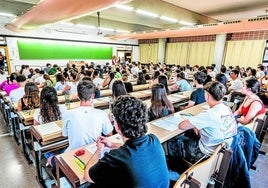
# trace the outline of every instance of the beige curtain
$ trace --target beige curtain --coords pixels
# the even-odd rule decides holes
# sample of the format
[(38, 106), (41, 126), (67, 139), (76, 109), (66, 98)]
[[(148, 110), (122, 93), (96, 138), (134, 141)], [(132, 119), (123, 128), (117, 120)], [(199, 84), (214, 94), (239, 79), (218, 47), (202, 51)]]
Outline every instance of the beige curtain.
[(188, 42), (184, 43), (169, 43), (167, 44), (166, 53), (166, 63), (169, 64), (175, 64), (184, 65), (188, 64), (191, 66), (197, 65), (201, 65), (206, 66), (212, 64), (214, 52), (215, 42)]
[(148, 63), (152, 62), (156, 64), (157, 62), (158, 64), (158, 43), (154, 43), (152, 44), (140, 44), (139, 48), (140, 50), (140, 62), (143, 63), (147, 64)]
[(231, 65), (234, 66), (238, 65), (241, 67), (250, 67), (257, 68), (258, 64), (262, 63), (263, 54), (265, 46), (265, 40), (245, 40), (243, 41), (228, 41), (226, 44), (225, 57), (223, 63), (227, 67)]

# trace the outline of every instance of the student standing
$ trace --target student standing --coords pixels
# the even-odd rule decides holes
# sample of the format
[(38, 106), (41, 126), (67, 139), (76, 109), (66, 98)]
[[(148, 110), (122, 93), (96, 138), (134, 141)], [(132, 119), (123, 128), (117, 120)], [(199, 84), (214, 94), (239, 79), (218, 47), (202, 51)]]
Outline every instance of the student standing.
[[(120, 96), (116, 102), (113, 109), (113, 113), (115, 117), (115, 129), (122, 137), (124, 143), (121, 147), (120, 144), (111, 143), (107, 138), (101, 137), (97, 140), (97, 149), (96, 151), (87, 164), (84, 175), (86, 180), (92, 183), (94, 187), (144, 187), (165, 188), (169, 187), (168, 171), (162, 146), (160, 142), (154, 134), (146, 134), (147, 130), (146, 121), (147, 123), (147, 115), (146, 106), (142, 101), (130, 96)], [(100, 159), (101, 153), (104, 146), (111, 148), (110, 152), (104, 154), (104, 157)]]

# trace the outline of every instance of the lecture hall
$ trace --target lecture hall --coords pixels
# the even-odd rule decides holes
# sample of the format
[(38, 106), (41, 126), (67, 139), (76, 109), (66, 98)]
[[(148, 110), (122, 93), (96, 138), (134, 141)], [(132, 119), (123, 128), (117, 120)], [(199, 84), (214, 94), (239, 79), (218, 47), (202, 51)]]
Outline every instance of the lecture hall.
[(268, 188), (268, 85), (268, 0), (260, 0), (105, 0), (99, 1), (67, 0), (0, 0), (0, 180), (0, 188), (89, 188), (93, 187), (154, 188)]

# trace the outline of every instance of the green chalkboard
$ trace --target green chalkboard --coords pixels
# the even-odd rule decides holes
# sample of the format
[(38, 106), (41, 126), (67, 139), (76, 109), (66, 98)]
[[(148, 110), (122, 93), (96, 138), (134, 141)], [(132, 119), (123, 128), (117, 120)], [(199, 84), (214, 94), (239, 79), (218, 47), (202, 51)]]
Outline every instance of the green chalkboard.
[(56, 41), (34, 40), (18, 40), (17, 42), (19, 54), (21, 60), (41, 60), (58, 59), (56, 60), (63, 59), (69, 59), (67, 60), (74, 59), (112, 59), (112, 46), (110, 45), (94, 44), (84, 43), (72, 42)]

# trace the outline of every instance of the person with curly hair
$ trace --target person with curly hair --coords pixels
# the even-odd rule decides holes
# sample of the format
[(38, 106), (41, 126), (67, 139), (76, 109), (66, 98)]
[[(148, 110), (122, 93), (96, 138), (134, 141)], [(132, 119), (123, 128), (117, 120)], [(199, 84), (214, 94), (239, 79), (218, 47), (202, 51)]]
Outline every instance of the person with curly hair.
[(152, 89), (151, 104), (150, 108), (148, 110), (149, 121), (151, 121), (168, 115), (172, 113), (174, 113), (174, 108), (171, 102), (168, 100), (166, 90), (164, 85), (159, 83), (160, 84), (157, 84), (153, 85)]
[[(110, 142), (107, 138), (101, 137), (97, 140), (97, 149), (87, 164), (84, 173), (84, 178), (89, 182), (90, 182), (97, 187), (146, 187), (165, 188), (169, 187), (169, 181), (168, 172), (164, 152), (161, 143), (155, 135), (151, 134), (146, 134), (147, 130), (147, 107), (142, 101), (131, 96), (125, 95), (118, 98), (114, 105), (113, 112), (115, 119), (114, 125), (117, 132), (122, 138), (124, 145)], [(103, 156), (100, 160), (101, 153), (104, 146), (112, 149)]]
[(33, 116), (34, 121), (34, 125), (42, 124), (47, 123), (54, 121), (61, 120), (62, 114), (62, 113), (65, 109), (65, 107), (61, 105), (59, 107), (58, 103), (58, 99), (56, 90), (53, 87), (47, 86), (46, 87), (42, 89), (40, 97), (40, 109), (36, 109)]
[(32, 82), (27, 82), (24, 88), (24, 93), (25, 93), (23, 97), (19, 100), (18, 99), (17, 110), (20, 111), (25, 110), (29, 110), (34, 109), (39, 107), (40, 103), (39, 93), (39, 89), (37, 85), (36, 84)]
[[(62, 112), (63, 114), (66, 109), (63, 105), (58, 106), (58, 100), (57, 93), (54, 87), (47, 86), (42, 89), (40, 97), (40, 108), (35, 109), (33, 116), (34, 121), (34, 125), (42, 124), (51, 122), (59, 120), (61, 120), (62, 116)], [(48, 152), (44, 155), (47, 160), (47, 165), (49, 165), (53, 167), (57, 166), (56, 165), (54, 157), (55, 156), (55, 152)], [(60, 151), (59, 149), (59, 153), (63, 153), (65, 149), (61, 149)]]

